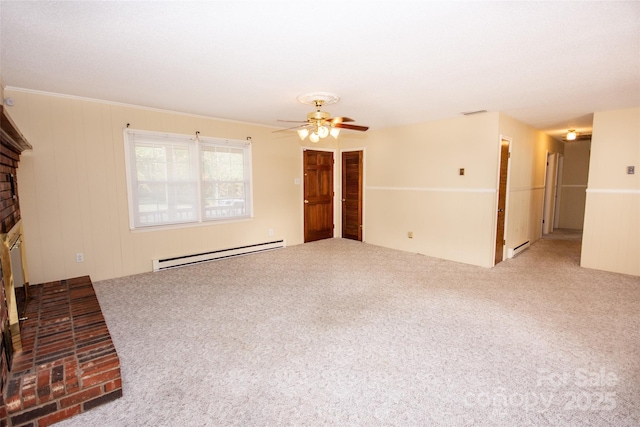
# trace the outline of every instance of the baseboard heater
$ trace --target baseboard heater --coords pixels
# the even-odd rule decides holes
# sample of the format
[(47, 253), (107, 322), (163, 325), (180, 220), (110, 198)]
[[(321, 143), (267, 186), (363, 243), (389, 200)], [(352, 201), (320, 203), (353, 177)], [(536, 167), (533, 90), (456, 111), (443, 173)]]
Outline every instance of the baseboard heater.
[(528, 239), (527, 241), (513, 248), (509, 248), (508, 251), (508, 258), (512, 258), (516, 255), (517, 255), (526, 249), (530, 246), (530, 242)]
[(273, 241), (238, 247), (218, 250), (176, 257), (161, 259), (157, 259), (153, 260), (153, 271), (156, 272), (168, 269), (201, 263), (216, 260), (267, 251), (286, 247), (285, 240)]

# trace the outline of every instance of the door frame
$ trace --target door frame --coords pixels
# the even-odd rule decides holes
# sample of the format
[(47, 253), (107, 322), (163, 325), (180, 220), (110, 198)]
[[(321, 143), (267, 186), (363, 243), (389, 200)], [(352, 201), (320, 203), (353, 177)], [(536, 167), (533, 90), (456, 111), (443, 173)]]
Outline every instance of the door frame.
[(563, 172), (564, 164), (564, 156), (562, 153), (558, 153), (557, 164), (556, 178), (555, 203), (553, 227), (553, 229), (559, 228), (560, 218), (561, 197), (562, 193)]
[(545, 162), (545, 175), (544, 190), (542, 208), (542, 220), (540, 238), (544, 235), (553, 233), (555, 218), (555, 206), (557, 194), (556, 192), (558, 168), (558, 159), (559, 153), (547, 151)]
[(301, 146), (299, 162), (300, 166), (301, 186), (299, 195), (300, 217), (302, 219), (301, 223), (302, 243), (304, 243), (305, 229), (304, 204), (304, 152), (308, 150), (314, 151), (331, 152), (333, 155), (333, 191), (334, 195), (333, 200), (333, 219), (334, 227), (333, 238), (338, 237), (336, 231), (337, 225), (336, 218), (340, 219), (340, 226), (341, 224), (341, 209), (337, 205), (339, 200), (341, 199), (336, 188), (337, 182), (337, 173), (340, 168), (336, 167), (336, 149), (317, 147), (305, 146)]
[[(498, 140), (496, 179), (496, 196), (494, 206), (494, 215), (492, 239), (492, 249), (491, 254), (492, 256), (491, 265), (495, 267), (496, 244), (498, 220), (499, 193), (500, 179), (501, 148), (503, 140), (508, 142), (508, 151), (509, 155), (507, 167), (507, 173), (505, 193), (505, 214), (503, 238), (507, 243), (508, 239), (509, 211), (510, 181), (512, 163), (511, 158), (513, 143), (512, 137), (506, 136), (501, 134)], [(508, 244), (503, 244), (503, 254), (502, 261), (507, 260), (508, 248)]]
[[(357, 147), (355, 148), (350, 148), (340, 149), (339, 154), (340, 161), (339, 170), (340, 181), (335, 194), (341, 196), (337, 199), (340, 203), (339, 214), (339, 223), (340, 237), (342, 237), (342, 177), (342, 153), (347, 152), (362, 151), (362, 223), (362, 242), (366, 242), (366, 214), (365, 216), (366, 208), (366, 147)], [(338, 227), (337, 223), (336, 227)]]

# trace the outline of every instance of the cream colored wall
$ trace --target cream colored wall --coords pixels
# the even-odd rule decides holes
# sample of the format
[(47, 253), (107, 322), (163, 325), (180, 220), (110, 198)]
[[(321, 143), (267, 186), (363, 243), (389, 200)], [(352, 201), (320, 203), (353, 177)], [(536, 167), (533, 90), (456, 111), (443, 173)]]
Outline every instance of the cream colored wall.
[[(366, 139), (345, 139), (340, 141), (340, 149), (365, 148), (364, 234), (366, 242), (373, 244), (486, 267), (492, 266), (493, 252), (492, 236), (495, 230), (495, 197), (498, 143), (497, 113), (486, 114), (368, 132)], [(465, 168), (465, 176), (459, 176), (459, 168)], [(414, 233), (414, 239), (407, 238), (410, 231)]]
[[(640, 108), (595, 113), (594, 118), (584, 224), (581, 265), (585, 267), (640, 276)], [(635, 166), (636, 172), (632, 175), (626, 173), (627, 166)]]
[[(511, 139), (511, 162), (506, 231), (507, 248), (512, 248), (527, 240), (536, 241), (541, 234), (546, 158), (548, 152), (563, 152), (563, 145), (545, 134), (503, 114), (490, 113), (480, 115), (370, 132), (365, 140), (341, 140), (340, 149), (365, 148), (364, 236), (368, 243), (486, 267), (493, 265), (495, 243), (499, 148), (501, 135)], [(459, 168), (465, 168), (465, 176), (459, 176)], [(413, 239), (407, 238), (409, 230), (415, 234)]]
[(540, 238), (542, 233), (542, 217), (544, 204), (545, 177), (547, 153), (562, 153), (564, 148), (562, 143), (537, 130), (501, 113), (499, 119), (499, 131), (501, 135), (512, 140), (510, 151), (509, 187), (507, 204), (506, 231), (506, 249), (512, 249), (527, 241), (532, 243)]
[(559, 228), (579, 230), (583, 229), (586, 194), (589, 166), (591, 141), (573, 141), (565, 144), (560, 204), (559, 222), (558, 223)]
[[(31, 282), (36, 283), (87, 274), (97, 280), (151, 271), (151, 259), (260, 242), (273, 238), (285, 238), (289, 246), (303, 242), (302, 185), (294, 182), (297, 177), (302, 182), (302, 146), (336, 151), (336, 199), (340, 194), (340, 150), (359, 148), (365, 150), (364, 235), (368, 243), (486, 267), (493, 266), (496, 216), (496, 196), (500, 135), (512, 137), (512, 161), (506, 235), (507, 245), (515, 246), (525, 236), (535, 241), (540, 235), (545, 160), (547, 151), (561, 151), (562, 144), (503, 114), (491, 113), (396, 128), (359, 133), (344, 133), (337, 144), (330, 138), (318, 144), (301, 144), (294, 133), (273, 133), (271, 128), (188, 115), (11, 89), (8, 94), (17, 102), (10, 113), (35, 148), (23, 154), (18, 177)], [(252, 136), (255, 218), (249, 221), (158, 231), (129, 231), (122, 131), (127, 122), (133, 128), (176, 133), (191, 134), (198, 130), (202, 135), (240, 139)], [(340, 235), (340, 202), (335, 209), (336, 235)], [(74, 256), (84, 252), (85, 263), (77, 263)], [(465, 176), (459, 176), (459, 168), (465, 168)], [(270, 228), (274, 229), (274, 237), (267, 236)], [(413, 239), (406, 237), (411, 230)]]
[[(16, 101), (9, 113), (34, 148), (23, 153), (18, 171), (19, 190), (31, 284), (85, 275), (99, 280), (150, 271), (153, 259), (267, 241), (283, 237), (289, 246), (302, 243), (302, 186), (294, 183), (295, 178), (301, 178), (302, 151), (295, 133), (273, 133), (271, 128), (214, 119), (18, 90), (8, 88), (5, 93)], [(123, 129), (128, 122), (135, 129), (187, 134), (200, 131), (201, 135), (234, 139), (252, 138), (254, 216), (252, 220), (158, 231), (130, 231), (129, 227), (123, 139)], [(84, 253), (84, 263), (76, 263), (76, 253)], [(267, 235), (269, 228), (274, 230), (274, 236)]]

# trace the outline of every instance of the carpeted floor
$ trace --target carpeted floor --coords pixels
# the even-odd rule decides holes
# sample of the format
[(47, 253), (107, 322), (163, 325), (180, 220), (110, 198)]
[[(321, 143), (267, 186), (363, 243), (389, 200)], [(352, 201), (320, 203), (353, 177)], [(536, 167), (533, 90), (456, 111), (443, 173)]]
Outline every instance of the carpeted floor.
[(640, 426), (640, 278), (579, 268), (580, 239), (557, 236), (540, 240), (518, 256), (490, 270), (341, 239), (326, 240), (265, 253), (171, 270), (105, 281), (93, 284), (122, 363), (123, 398), (63, 422), (59, 426), (284, 426), (288, 425), (373, 426)]

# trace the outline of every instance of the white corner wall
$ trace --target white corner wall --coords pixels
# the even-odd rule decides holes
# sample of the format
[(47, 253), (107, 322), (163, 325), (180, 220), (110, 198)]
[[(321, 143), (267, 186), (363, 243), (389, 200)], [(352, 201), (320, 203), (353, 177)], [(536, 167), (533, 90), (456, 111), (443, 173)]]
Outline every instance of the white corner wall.
[[(486, 114), (368, 132), (366, 140), (347, 141), (341, 142), (341, 149), (365, 145), (364, 233), (366, 242), (373, 244), (486, 267), (492, 266), (493, 252), (492, 236), (495, 230), (495, 205), (498, 144), (497, 113)], [(459, 168), (465, 168), (465, 176), (459, 176)], [(408, 237), (408, 232), (413, 232), (413, 238)]]
[[(302, 153), (296, 133), (272, 133), (272, 128), (182, 114), (7, 88), (5, 95), (13, 98), (15, 102), (9, 113), (34, 148), (23, 153), (18, 170), (19, 196), (24, 227), (26, 252), (31, 283), (40, 283), (85, 275), (100, 280), (151, 271), (152, 259), (231, 247), (285, 238), (288, 245), (301, 244), (303, 237), (301, 185), (293, 183), (295, 178), (301, 178)], [(252, 138), (254, 218), (250, 220), (157, 231), (129, 231), (124, 152), (123, 129), (128, 122), (132, 128), (193, 135), (198, 130), (202, 135), (235, 139)], [(76, 263), (76, 253), (83, 253), (85, 262)], [(268, 229), (274, 229), (274, 236), (269, 236)]]
[[(498, 159), (501, 136), (511, 138), (510, 190), (508, 196), (506, 234), (507, 248), (516, 246), (526, 240), (534, 241), (541, 237), (546, 156), (548, 152), (563, 153), (562, 143), (523, 123), (498, 112), (375, 131), (370, 132), (364, 141), (340, 141), (341, 149), (365, 147), (364, 233), (366, 242), (382, 246), (485, 267), (493, 266), (495, 244), (498, 174)], [(465, 175), (459, 175), (459, 168), (465, 168)], [(408, 232), (413, 232), (413, 238), (408, 237)]]
[[(595, 113), (594, 118), (585, 213), (581, 262), (581, 266), (590, 268), (640, 276), (640, 108)], [(635, 166), (635, 174), (627, 174), (627, 166)]]

